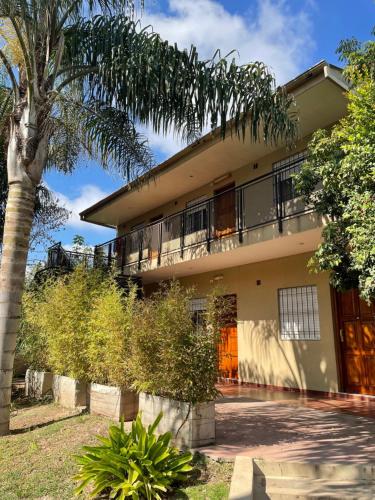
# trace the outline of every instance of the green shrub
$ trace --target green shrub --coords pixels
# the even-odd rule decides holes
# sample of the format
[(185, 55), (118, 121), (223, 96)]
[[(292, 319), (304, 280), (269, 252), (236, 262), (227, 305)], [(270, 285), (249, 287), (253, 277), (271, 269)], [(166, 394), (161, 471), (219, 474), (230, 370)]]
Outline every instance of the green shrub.
[(37, 325), (47, 340), (47, 351), (48, 363), (54, 373), (84, 380), (88, 380), (89, 367), (87, 355), (88, 339), (88, 323), (93, 302), (103, 289), (103, 274), (97, 270), (91, 270), (79, 265), (72, 273), (52, 281), (45, 287), (43, 300), (39, 302), (35, 313)]
[(47, 338), (40, 326), (38, 321), (39, 305), (43, 298), (43, 291), (35, 289), (26, 289), (23, 295), (22, 305), (21, 323), (17, 338), (17, 344), (16, 351), (24, 360), (28, 367), (40, 371), (48, 371), (49, 369), (47, 346)]
[(117, 286), (112, 276), (108, 276), (101, 287), (101, 293), (96, 296), (92, 303), (92, 309), (89, 315), (87, 326), (88, 330), (87, 358), (89, 370), (89, 377), (91, 381), (103, 384), (108, 384), (120, 387), (129, 387), (132, 383), (128, 367), (130, 335), (137, 316), (137, 290), (135, 285), (129, 285), (129, 289), (126, 294)]
[(83, 448), (86, 453), (81, 456), (76, 456), (80, 469), (74, 479), (80, 482), (76, 490), (77, 495), (81, 494), (87, 485), (94, 485), (90, 495), (94, 497), (104, 492), (110, 492), (110, 498), (116, 498), (123, 499), (130, 496), (134, 499), (145, 498), (149, 500), (154, 499), (162, 499), (161, 495), (171, 490), (176, 482), (184, 480), (192, 469), (189, 464), (192, 459), (191, 453), (180, 454), (178, 450), (170, 446), (171, 434), (167, 433), (159, 436), (155, 436), (155, 430), (162, 416), (161, 414), (147, 429), (143, 426), (140, 413), (132, 424), (131, 432), (125, 432), (122, 421), (120, 427), (113, 425), (109, 427), (109, 438), (99, 437), (101, 444), (97, 446), (87, 446)]
[(127, 367), (129, 338), (131, 330), (138, 314), (137, 293), (136, 287), (130, 284), (127, 295), (118, 286), (112, 273), (105, 273), (101, 270), (78, 266), (73, 272), (67, 275), (49, 279), (43, 286), (29, 286), (23, 296), (22, 318), (17, 350), (25, 359), (30, 367), (40, 370), (51, 369), (54, 373), (84, 380), (124, 387), (129, 387), (131, 380)]
[(183, 288), (179, 282), (174, 281), (168, 284), (163, 284), (155, 294), (143, 302), (141, 312), (133, 329), (129, 364), (135, 388), (140, 391), (144, 391), (182, 401), (193, 403), (205, 402), (215, 399), (217, 392), (215, 385), (218, 375), (218, 346), (221, 337), (220, 332), (223, 315), (226, 309), (225, 299), (220, 298), (217, 293), (212, 293), (207, 299), (207, 308), (203, 323), (198, 325), (192, 320), (191, 301), (194, 295), (194, 288)]

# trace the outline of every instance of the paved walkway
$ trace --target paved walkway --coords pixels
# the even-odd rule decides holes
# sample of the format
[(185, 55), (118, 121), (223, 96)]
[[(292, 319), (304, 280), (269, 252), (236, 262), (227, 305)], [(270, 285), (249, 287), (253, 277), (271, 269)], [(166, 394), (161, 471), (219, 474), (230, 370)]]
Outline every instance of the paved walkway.
[(199, 449), (212, 457), (233, 458), (237, 455), (242, 455), (272, 460), (309, 461), (317, 462), (326, 461), (353, 463), (375, 462), (375, 399), (366, 401), (356, 400), (332, 400), (306, 397), (292, 392), (270, 391), (239, 386), (220, 386), (224, 397), (218, 400), (216, 406), (216, 445)]

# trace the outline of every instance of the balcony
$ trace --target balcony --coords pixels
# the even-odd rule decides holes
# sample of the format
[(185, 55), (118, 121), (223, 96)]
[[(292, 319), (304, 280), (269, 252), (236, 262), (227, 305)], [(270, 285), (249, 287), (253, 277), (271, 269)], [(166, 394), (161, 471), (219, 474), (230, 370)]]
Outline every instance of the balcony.
[(95, 262), (99, 265), (117, 265), (122, 274), (133, 274), (182, 262), (239, 247), (250, 243), (249, 232), (272, 225), (280, 236), (287, 222), (304, 214), (311, 213), (311, 207), (306, 206), (301, 198), (296, 195), (292, 175), (299, 171), (304, 159), (300, 154), (293, 160), (269, 173), (234, 188), (229, 189), (201, 202), (100, 245), (95, 247)]
[(82, 264), (88, 267), (94, 267), (94, 253), (87, 253), (67, 250), (62, 247), (61, 243), (57, 243), (49, 248), (47, 256), (46, 268), (51, 269), (59, 269), (64, 270), (67, 272), (71, 271), (78, 265)]

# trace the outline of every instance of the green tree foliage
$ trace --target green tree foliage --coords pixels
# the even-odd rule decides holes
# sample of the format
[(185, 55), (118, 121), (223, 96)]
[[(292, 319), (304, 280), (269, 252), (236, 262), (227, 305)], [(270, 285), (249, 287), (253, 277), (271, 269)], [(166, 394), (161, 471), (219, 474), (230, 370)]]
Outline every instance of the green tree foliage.
[[(361, 296), (368, 301), (375, 299), (375, 61), (375, 40), (362, 44), (355, 40), (348, 40), (341, 43), (338, 50), (342, 59), (348, 62), (344, 74), (352, 86), (348, 95), (348, 115), (330, 130), (319, 130), (314, 135), (308, 149), (308, 157), (297, 179), (297, 187), (318, 212), (329, 217), (329, 221), (323, 231), (323, 241), (310, 263), (311, 267), (316, 270), (329, 272), (332, 285), (340, 290), (359, 286)], [(321, 189), (316, 190), (317, 184)]]
[(109, 438), (99, 437), (100, 443), (96, 446), (85, 446), (83, 455), (75, 457), (81, 468), (75, 478), (79, 483), (75, 494), (80, 495), (88, 485), (92, 485), (91, 497), (96, 497), (102, 493), (110, 492), (110, 498), (124, 499), (129, 498), (134, 499), (161, 500), (167, 493), (172, 491), (175, 484), (186, 479), (192, 468), (190, 464), (192, 457), (190, 452), (181, 453), (175, 448), (170, 446), (171, 434), (167, 433), (156, 436), (155, 431), (162, 417), (161, 413), (154, 423), (145, 428), (139, 414), (133, 423), (130, 431), (126, 432), (122, 421), (120, 427), (113, 425), (109, 427)]

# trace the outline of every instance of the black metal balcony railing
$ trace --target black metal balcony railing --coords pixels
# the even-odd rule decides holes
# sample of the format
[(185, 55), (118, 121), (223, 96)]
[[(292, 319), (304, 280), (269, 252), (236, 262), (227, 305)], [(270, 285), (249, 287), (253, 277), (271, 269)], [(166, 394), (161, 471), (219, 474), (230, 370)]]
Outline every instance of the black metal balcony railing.
[(88, 267), (94, 267), (94, 253), (86, 253), (82, 252), (65, 250), (62, 246), (61, 243), (57, 243), (49, 248), (47, 258), (46, 268), (49, 269), (57, 268), (62, 269), (69, 271), (73, 270), (78, 264), (83, 264)]
[(311, 210), (295, 192), (293, 175), (300, 170), (303, 161), (300, 157), (296, 161), (237, 187), (228, 190), (190, 207), (102, 244), (95, 247), (95, 265), (111, 265), (115, 263), (123, 271), (126, 266), (138, 263), (139, 270), (143, 261), (156, 259), (160, 266), (162, 256), (179, 251), (182, 257), (185, 249), (205, 243), (209, 252), (212, 242), (230, 235), (238, 235), (239, 243), (243, 242), (243, 233), (250, 229), (254, 229), (272, 223), (278, 223), (278, 230), (282, 233), (284, 220)]

